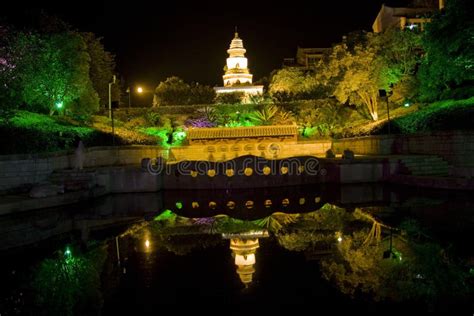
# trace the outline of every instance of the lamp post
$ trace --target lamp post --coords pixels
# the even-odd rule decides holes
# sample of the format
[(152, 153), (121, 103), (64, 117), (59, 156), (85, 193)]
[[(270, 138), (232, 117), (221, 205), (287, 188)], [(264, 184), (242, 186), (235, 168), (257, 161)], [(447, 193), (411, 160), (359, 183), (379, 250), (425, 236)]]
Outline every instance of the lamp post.
[(392, 94), (392, 91), (387, 92), (386, 90), (379, 90), (379, 95), (380, 97), (385, 99), (386, 100), (387, 114), (387, 119), (388, 135), (392, 134), (391, 133), (390, 115), (389, 104), (389, 96), (393, 95)]
[(115, 146), (115, 136), (114, 125), (113, 112), (111, 96), (111, 89), (112, 85), (116, 83), (116, 77), (114, 74), (113, 79), (114, 80), (110, 83), (109, 84), (109, 119), (111, 119), (112, 125), (112, 138), (113, 146)]
[(109, 105), (108, 103), (109, 109), (109, 119), (112, 119), (112, 106), (111, 93), (111, 89), (112, 85), (116, 83), (116, 77), (117, 76), (113, 75), (113, 81), (109, 83)]
[(128, 105), (130, 109), (131, 106), (131, 89), (129, 86), (126, 91), (128, 94)]

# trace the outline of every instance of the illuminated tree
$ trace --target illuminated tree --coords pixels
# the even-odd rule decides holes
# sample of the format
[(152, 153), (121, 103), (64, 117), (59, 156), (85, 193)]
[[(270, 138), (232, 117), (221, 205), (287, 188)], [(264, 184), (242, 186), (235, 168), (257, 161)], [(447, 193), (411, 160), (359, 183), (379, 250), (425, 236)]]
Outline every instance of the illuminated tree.
[(298, 68), (283, 68), (275, 73), (272, 77), (269, 87), (269, 92), (272, 97), (280, 102), (288, 100), (299, 99), (308, 99), (320, 96), (319, 85), (311, 73)]
[(474, 16), (474, 6), (471, 0), (453, 0), (451, 1), (446, 1), (446, 10), (437, 14), (433, 17), (432, 22), (427, 25), (423, 37), (423, 48), (426, 53), (419, 72), (420, 89), (420, 93), (423, 100), (431, 101), (452, 98), (464, 98), (472, 96), (474, 92), (474, 25), (472, 22), (472, 16)]
[(344, 38), (343, 42), (334, 46), (331, 54), (325, 63), (321, 64), (316, 75), (319, 81), (324, 84), (341, 103), (346, 103), (365, 108), (375, 122), (378, 118), (379, 89), (390, 90), (392, 86), (413, 75), (420, 58), (420, 51), (419, 36), (413, 33), (397, 30), (390, 30), (381, 34), (367, 33), (354, 33)]
[(360, 106), (365, 106), (374, 121), (378, 120), (378, 92), (381, 88), (380, 75), (380, 70), (381, 66), (378, 58), (378, 49), (372, 44), (371, 39), (374, 35), (369, 33), (357, 36), (352, 43), (347, 37), (342, 43), (334, 46), (330, 55), (327, 63), (323, 65), (318, 73), (318, 77), (325, 85), (329, 87), (335, 97), (342, 103), (348, 103)]
[(67, 111), (74, 102), (78, 103), (81, 98), (87, 99), (88, 111), (95, 111), (98, 107), (98, 99), (89, 78), (89, 63), (90, 59), (84, 42), (79, 34), (72, 32), (65, 32), (52, 34), (21, 33), (18, 35), (16, 48), (24, 52), (18, 65), (21, 84), (23, 101), (32, 109), (51, 113)]

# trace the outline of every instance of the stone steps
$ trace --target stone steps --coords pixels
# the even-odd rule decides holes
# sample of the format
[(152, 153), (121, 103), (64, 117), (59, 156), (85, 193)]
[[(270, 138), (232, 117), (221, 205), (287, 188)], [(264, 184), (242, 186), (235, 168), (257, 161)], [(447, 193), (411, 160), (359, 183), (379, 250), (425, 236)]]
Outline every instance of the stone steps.
[(405, 174), (419, 176), (439, 176), (444, 177), (449, 175), (452, 167), (444, 160), (437, 156), (412, 156), (404, 158), (399, 159), (402, 166), (401, 174)]
[(59, 185), (64, 185), (65, 191), (75, 191), (94, 188), (93, 187), (97, 186), (97, 181), (96, 174), (95, 170), (90, 171), (66, 170), (59, 170), (54, 172), (50, 175), (48, 179), (51, 183)]

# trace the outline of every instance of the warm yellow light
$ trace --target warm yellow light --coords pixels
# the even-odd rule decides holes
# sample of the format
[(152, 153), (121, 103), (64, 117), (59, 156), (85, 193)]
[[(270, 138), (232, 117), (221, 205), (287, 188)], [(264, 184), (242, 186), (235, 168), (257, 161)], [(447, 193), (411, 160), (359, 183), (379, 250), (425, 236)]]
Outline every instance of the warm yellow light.
[(150, 243), (148, 239), (145, 241), (145, 247), (148, 249), (150, 247)]
[(239, 266), (244, 266), (251, 265), (255, 264), (256, 260), (255, 258), (255, 254), (251, 254), (243, 255), (237, 254), (235, 257), (235, 264)]
[(138, 87), (137, 90), (138, 93), (142, 93), (143, 92), (143, 88), (142, 87)]

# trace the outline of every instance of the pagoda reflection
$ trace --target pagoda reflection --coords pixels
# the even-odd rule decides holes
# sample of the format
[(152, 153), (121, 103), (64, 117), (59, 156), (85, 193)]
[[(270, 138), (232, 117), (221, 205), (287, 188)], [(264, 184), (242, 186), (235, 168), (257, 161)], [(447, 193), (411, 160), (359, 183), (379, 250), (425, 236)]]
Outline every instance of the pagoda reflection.
[(222, 235), (224, 239), (230, 239), (230, 248), (232, 252), (232, 257), (234, 258), (234, 262), (237, 267), (236, 271), (245, 288), (249, 287), (253, 280), (253, 274), (255, 273), (256, 255), (257, 250), (259, 247), (259, 238), (267, 238), (269, 235), (267, 230), (258, 230), (256, 231), (251, 231), (229, 234), (224, 234)]

